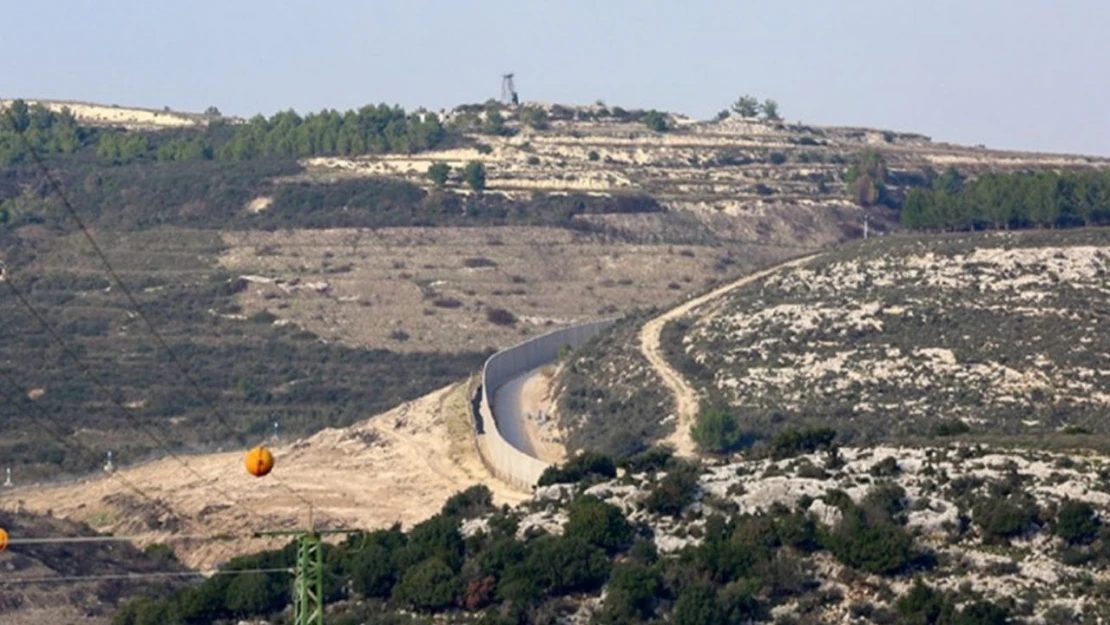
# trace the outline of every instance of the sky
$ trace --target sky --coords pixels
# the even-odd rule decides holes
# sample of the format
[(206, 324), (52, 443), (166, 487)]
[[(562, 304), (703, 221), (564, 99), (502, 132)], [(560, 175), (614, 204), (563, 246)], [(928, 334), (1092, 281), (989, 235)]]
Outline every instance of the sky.
[(0, 69), (0, 97), (53, 98), (194, 111), (213, 105), (229, 115), (350, 108), (381, 102), (436, 110), (500, 96), (500, 75), (512, 71), (522, 100), (582, 105), (600, 100), (627, 108), (655, 108), (708, 119), (743, 93), (776, 100), (785, 119), (813, 124), (863, 126), (922, 133), (941, 141), (1000, 148), (1110, 155), (1110, 2), (1103, 0), (579, 0), (191, 0), (184, 2), (113, 0), (0, 0), (0, 39), (7, 53)]

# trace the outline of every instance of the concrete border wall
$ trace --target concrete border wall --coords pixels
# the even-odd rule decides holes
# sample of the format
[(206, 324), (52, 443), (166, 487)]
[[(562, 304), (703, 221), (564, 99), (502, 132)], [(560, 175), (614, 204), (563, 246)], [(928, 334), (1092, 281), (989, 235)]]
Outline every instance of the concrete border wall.
[(477, 404), (477, 412), (474, 416), (479, 452), (486, 465), (496, 477), (516, 487), (530, 490), (536, 483), (548, 464), (518, 449), (503, 438), (496, 417), (492, 411), (492, 401), (497, 390), (504, 384), (521, 374), (558, 360), (559, 349), (566, 345), (576, 347), (586, 342), (613, 324), (615, 320), (603, 320), (581, 324), (547, 333), (496, 353), (487, 360), (483, 367), (481, 389)]

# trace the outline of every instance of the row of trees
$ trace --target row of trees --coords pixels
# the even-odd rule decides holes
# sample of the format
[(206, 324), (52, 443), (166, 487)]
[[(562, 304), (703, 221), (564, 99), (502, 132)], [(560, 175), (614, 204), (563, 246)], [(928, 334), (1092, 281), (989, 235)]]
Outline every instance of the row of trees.
[(216, 123), (202, 139), (194, 136), (176, 139), (158, 149), (156, 156), (159, 160), (183, 160), (195, 158), (216, 158), (234, 160), (245, 160), (263, 157), (303, 157), (319, 155), (351, 155), (371, 153), (411, 153), (435, 148), (445, 139), (446, 133), (435, 113), (407, 113), (403, 108), (381, 104), (343, 112), (328, 110), (301, 116), (292, 110), (275, 114), (268, 118), (258, 115), (242, 125), (226, 127)]
[[(743, 95), (731, 105), (731, 111), (735, 114), (743, 118), (756, 118), (761, 116), (765, 119), (771, 121), (776, 121), (781, 119), (777, 102), (772, 99), (766, 99), (762, 102), (753, 96), (749, 95)], [(723, 110), (721, 117), (727, 117), (728, 112)]]
[(911, 229), (934, 230), (967, 230), (1042, 227), (1068, 227), (1110, 224), (1110, 171), (1054, 172), (987, 174), (968, 183), (956, 170), (950, 170), (935, 180), (931, 187), (911, 189), (906, 198), (901, 215), (902, 224)]
[(94, 138), (95, 133), (78, 125), (77, 120), (66, 107), (56, 113), (40, 104), (28, 105), (24, 100), (14, 100), (0, 116), (0, 165), (13, 165), (25, 161), (27, 157), (27, 143), (39, 154), (63, 153), (67, 154), (76, 152)]

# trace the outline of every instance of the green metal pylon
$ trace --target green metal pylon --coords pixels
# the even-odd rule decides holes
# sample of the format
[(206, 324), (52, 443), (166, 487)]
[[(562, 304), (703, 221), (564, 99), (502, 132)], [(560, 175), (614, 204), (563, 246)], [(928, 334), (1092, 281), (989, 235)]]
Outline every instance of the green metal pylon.
[(323, 625), (324, 619), (323, 571), (322, 540), (319, 533), (310, 532), (299, 535), (293, 600), (294, 604), (294, 625)]
[(346, 529), (328, 530), (315, 530), (311, 507), (309, 513), (309, 531), (286, 531), (256, 532), (255, 536), (295, 536), (297, 541), (297, 555), (293, 591), (294, 625), (324, 625), (323, 560), (322, 534), (350, 534), (359, 531)]

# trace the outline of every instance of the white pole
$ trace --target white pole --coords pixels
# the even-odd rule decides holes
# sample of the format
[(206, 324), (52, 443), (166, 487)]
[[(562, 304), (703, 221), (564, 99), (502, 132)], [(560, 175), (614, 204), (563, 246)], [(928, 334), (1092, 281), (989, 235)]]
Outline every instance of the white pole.
[(11, 474), (11, 468), (7, 466), (6, 471), (6, 479), (4, 483), (4, 487), (12, 487)]

